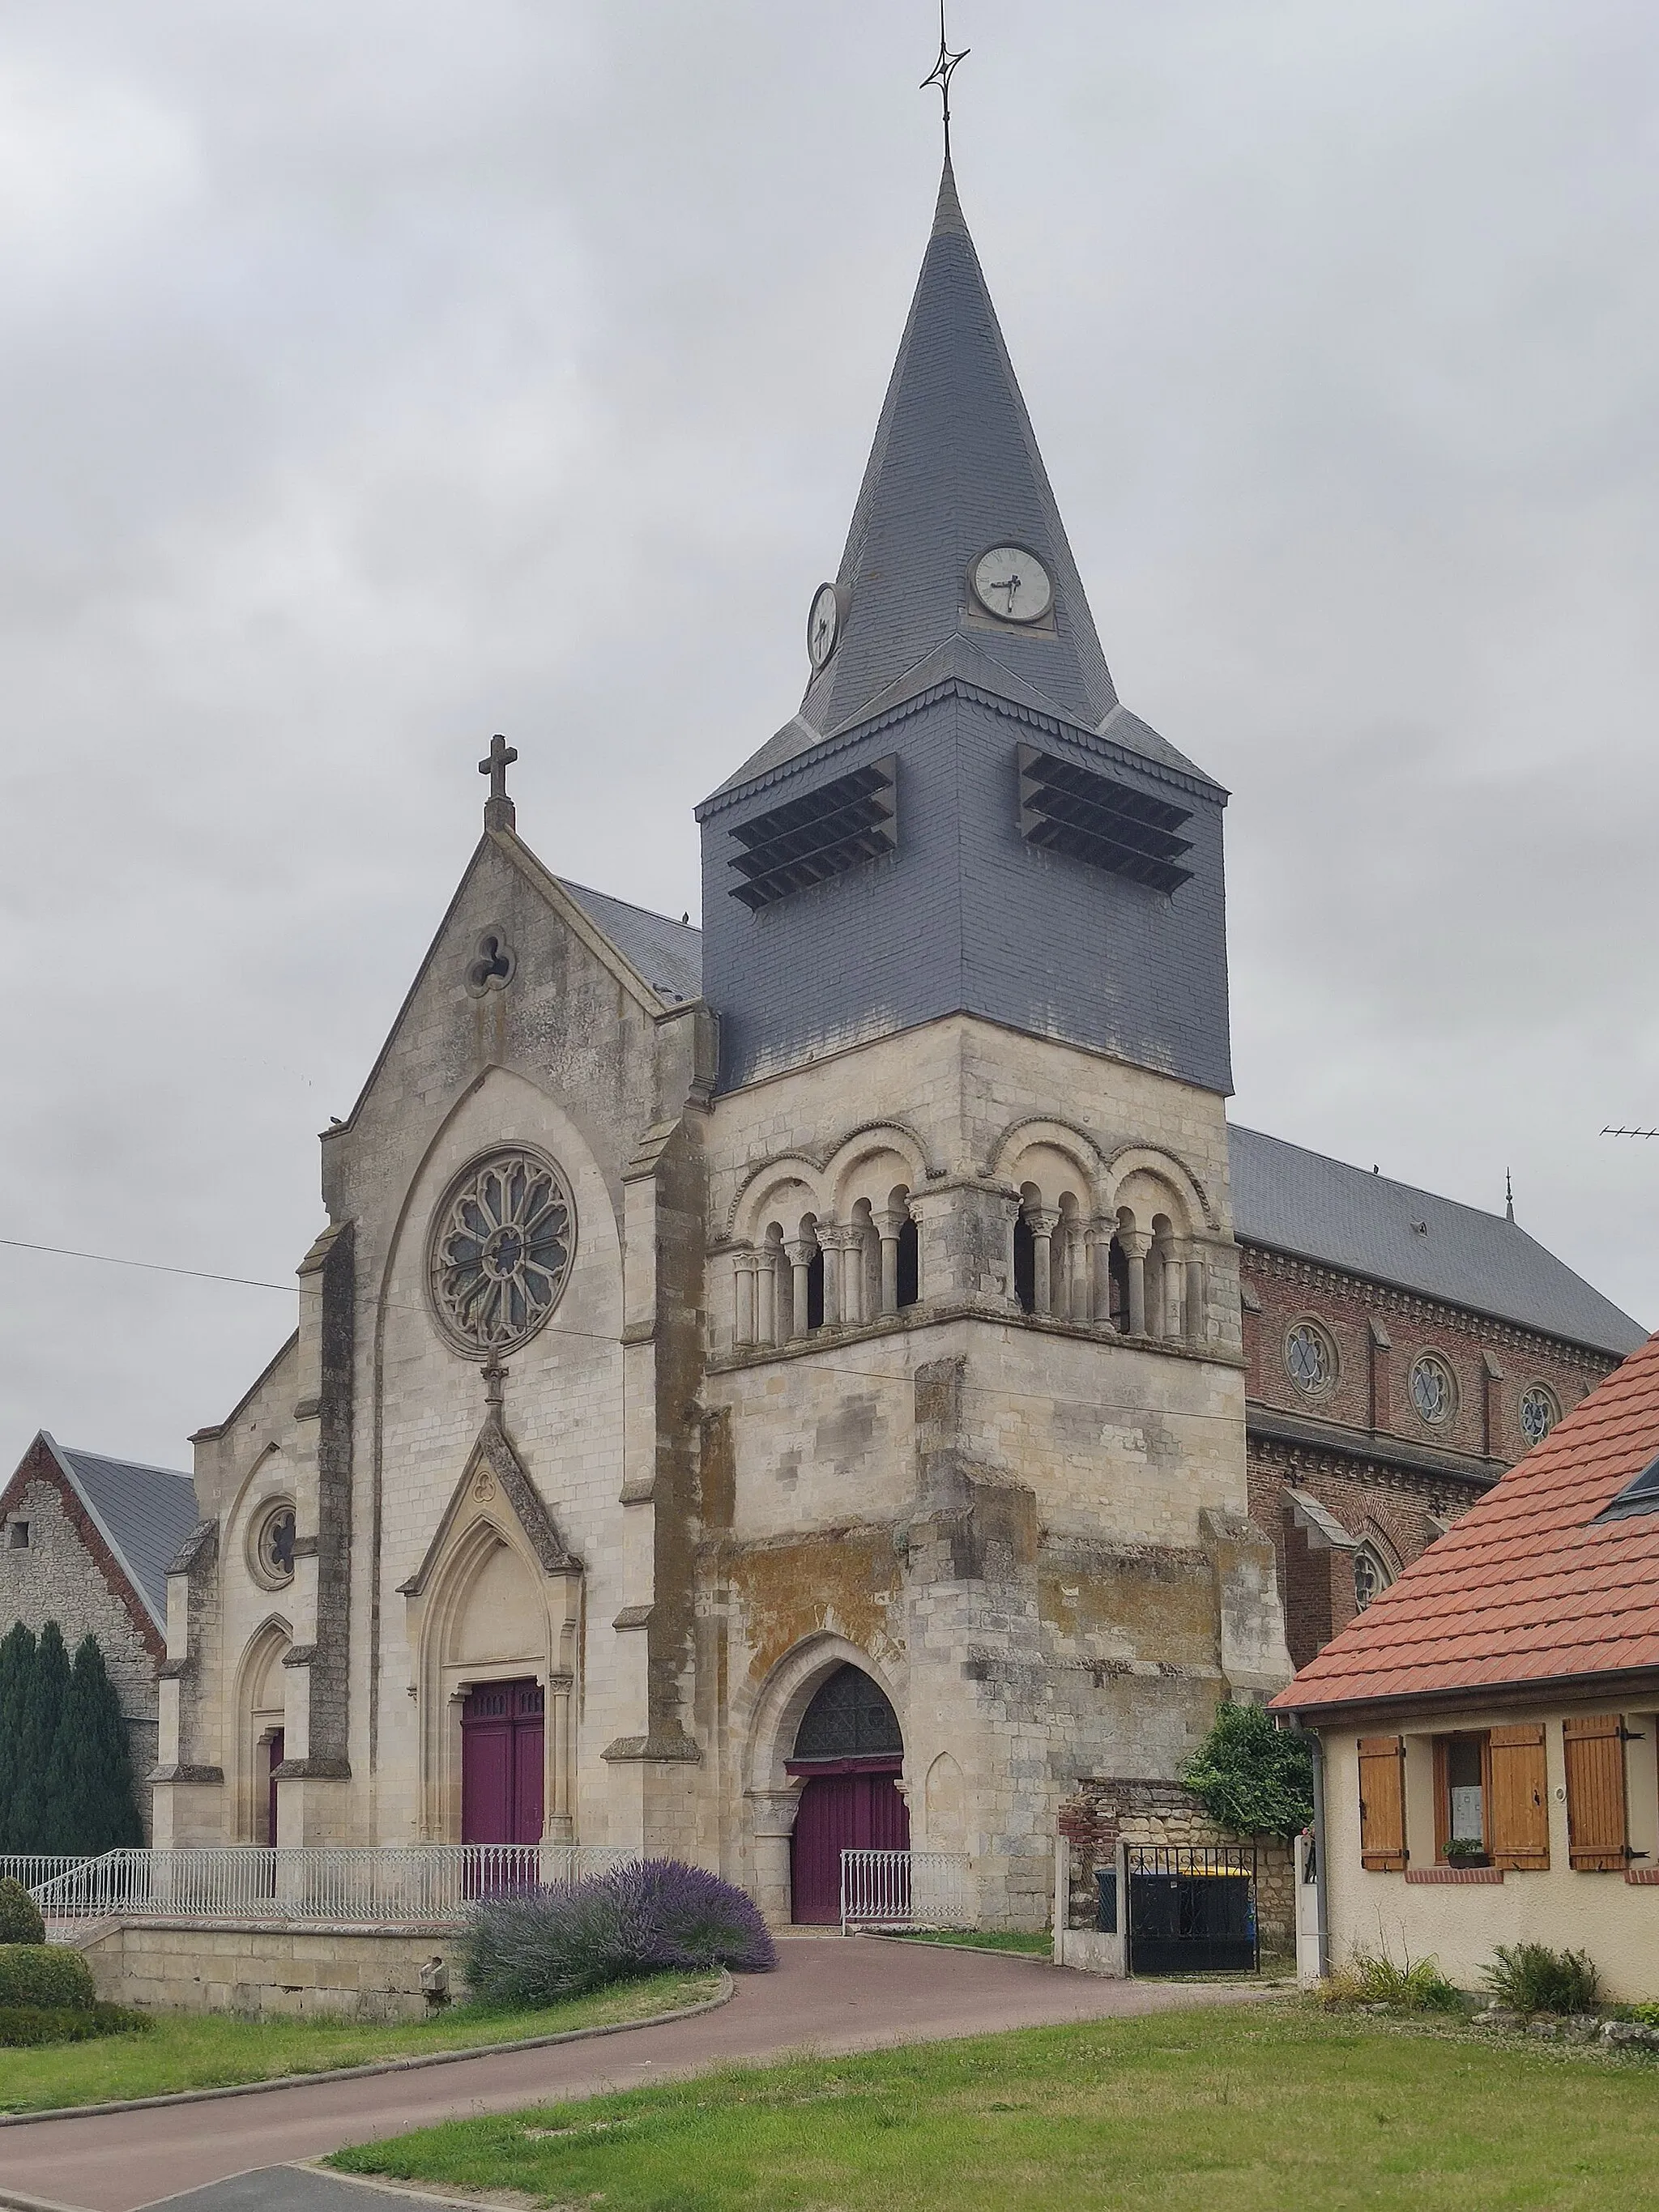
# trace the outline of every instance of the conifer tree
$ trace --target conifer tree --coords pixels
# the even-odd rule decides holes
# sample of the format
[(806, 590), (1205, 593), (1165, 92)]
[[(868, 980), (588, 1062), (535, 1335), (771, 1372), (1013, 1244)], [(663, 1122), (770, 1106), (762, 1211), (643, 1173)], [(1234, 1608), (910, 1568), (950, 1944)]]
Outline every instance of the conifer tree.
[(19, 1620), (0, 1642), (0, 1853), (12, 1853), (22, 1848), (15, 1839), (20, 1829), (21, 1740), (23, 1708), (37, 1654), (34, 1632)]
[(23, 1699), (18, 1739), (18, 1768), (13, 1797), (15, 1823), (11, 1847), (14, 1851), (37, 1852), (54, 1848), (42, 1839), (53, 1827), (46, 1797), (47, 1778), (70, 1676), (70, 1665), (60, 1629), (55, 1621), (47, 1621), (41, 1632)]
[(76, 1648), (44, 1791), (46, 1849), (53, 1852), (96, 1854), (111, 1849), (143, 1844), (142, 1827), (134, 1802), (125, 1726), (96, 1640), (88, 1633)]

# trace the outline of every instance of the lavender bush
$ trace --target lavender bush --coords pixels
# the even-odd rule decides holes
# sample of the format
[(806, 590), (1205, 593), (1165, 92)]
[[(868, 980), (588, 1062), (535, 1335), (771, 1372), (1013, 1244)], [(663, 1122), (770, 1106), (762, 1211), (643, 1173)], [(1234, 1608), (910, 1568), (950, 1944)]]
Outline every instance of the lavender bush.
[(485, 1900), (473, 1909), (464, 1938), (466, 1978), (477, 2000), (495, 2005), (533, 2008), (621, 1981), (668, 1971), (703, 1969), (722, 1965), (739, 1972), (766, 1971), (776, 1964), (773, 1942), (756, 1907), (744, 1893), (706, 1871), (670, 1859), (653, 1859), (631, 1863), (574, 1885)]

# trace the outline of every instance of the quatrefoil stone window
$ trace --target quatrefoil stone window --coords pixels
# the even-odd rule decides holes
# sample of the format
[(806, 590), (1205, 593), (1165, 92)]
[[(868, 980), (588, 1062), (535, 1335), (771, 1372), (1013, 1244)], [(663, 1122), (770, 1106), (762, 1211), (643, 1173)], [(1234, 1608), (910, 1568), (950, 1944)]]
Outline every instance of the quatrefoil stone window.
[(445, 1335), (463, 1353), (500, 1352), (526, 1341), (545, 1323), (563, 1293), (574, 1254), (576, 1222), (574, 1201), (562, 1172), (551, 1161), (526, 1149), (501, 1152), (465, 1169), (450, 1187), (434, 1216), (428, 1247), (428, 1285), (434, 1312)]

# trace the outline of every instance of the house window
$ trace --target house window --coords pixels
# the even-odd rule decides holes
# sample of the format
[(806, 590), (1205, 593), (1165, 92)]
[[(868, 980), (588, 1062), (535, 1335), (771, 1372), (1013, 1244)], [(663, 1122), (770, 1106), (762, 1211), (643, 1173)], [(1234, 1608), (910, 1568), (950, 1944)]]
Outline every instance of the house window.
[(12, 1521), (7, 1526), (7, 1545), (9, 1549), (21, 1550), (28, 1548), (30, 1544), (30, 1523), (26, 1521)]
[(1403, 1737), (1360, 1738), (1358, 1744), (1358, 1789), (1362, 1864), (1367, 1871), (1401, 1871), (1407, 1864)]
[(1631, 1860), (1624, 1744), (1633, 1738), (1621, 1714), (1570, 1717), (1562, 1723), (1571, 1866), (1576, 1871), (1622, 1872)]
[(1435, 1739), (1437, 1831), (1437, 1856), (1443, 1863), (1485, 1864), (1487, 1859), (1487, 1808), (1489, 1794), (1488, 1741), (1486, 1735), (1470, 1734)]

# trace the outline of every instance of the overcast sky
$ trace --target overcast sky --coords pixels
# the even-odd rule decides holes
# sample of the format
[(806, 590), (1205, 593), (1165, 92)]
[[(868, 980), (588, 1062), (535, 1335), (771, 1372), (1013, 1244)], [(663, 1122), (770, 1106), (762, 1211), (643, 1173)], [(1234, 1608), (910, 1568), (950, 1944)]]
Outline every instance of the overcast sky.
[[(320, 1222), (315, 1131), (348, 1110), (478, 834), (478, 756), (496, 728), (517, 744), (519, 829), (553, 868), (673, 914), (698, 904), (693, 805), (793, 711), (809, 591), (835, 567), (932, 213), (939, 140), (927, 0), (10, 0), (0, 25), (0, 374), (4, 750), (0, 763), (0, 1237), (286, 1282)], [(1601, 1139), (1603, 1122), (1659, 1121), (1653, 932), (1659, 233), (1659, 13), (1650, 0), (957, 1), (958, 182), (1122, 697), (1227, 787), (1237, 1118), (1478, 1205), (1498, 1207), (1512, 1166), (1520, 1220), (1641, 1319), (1659, 1322), (1659, 1145)], [(187, 1467), (189, 1430), (222, 1416), (290, 1327), (294, 1298), (0, 1249), (0, 1462), (46, 1425), (63, 1441)]]

